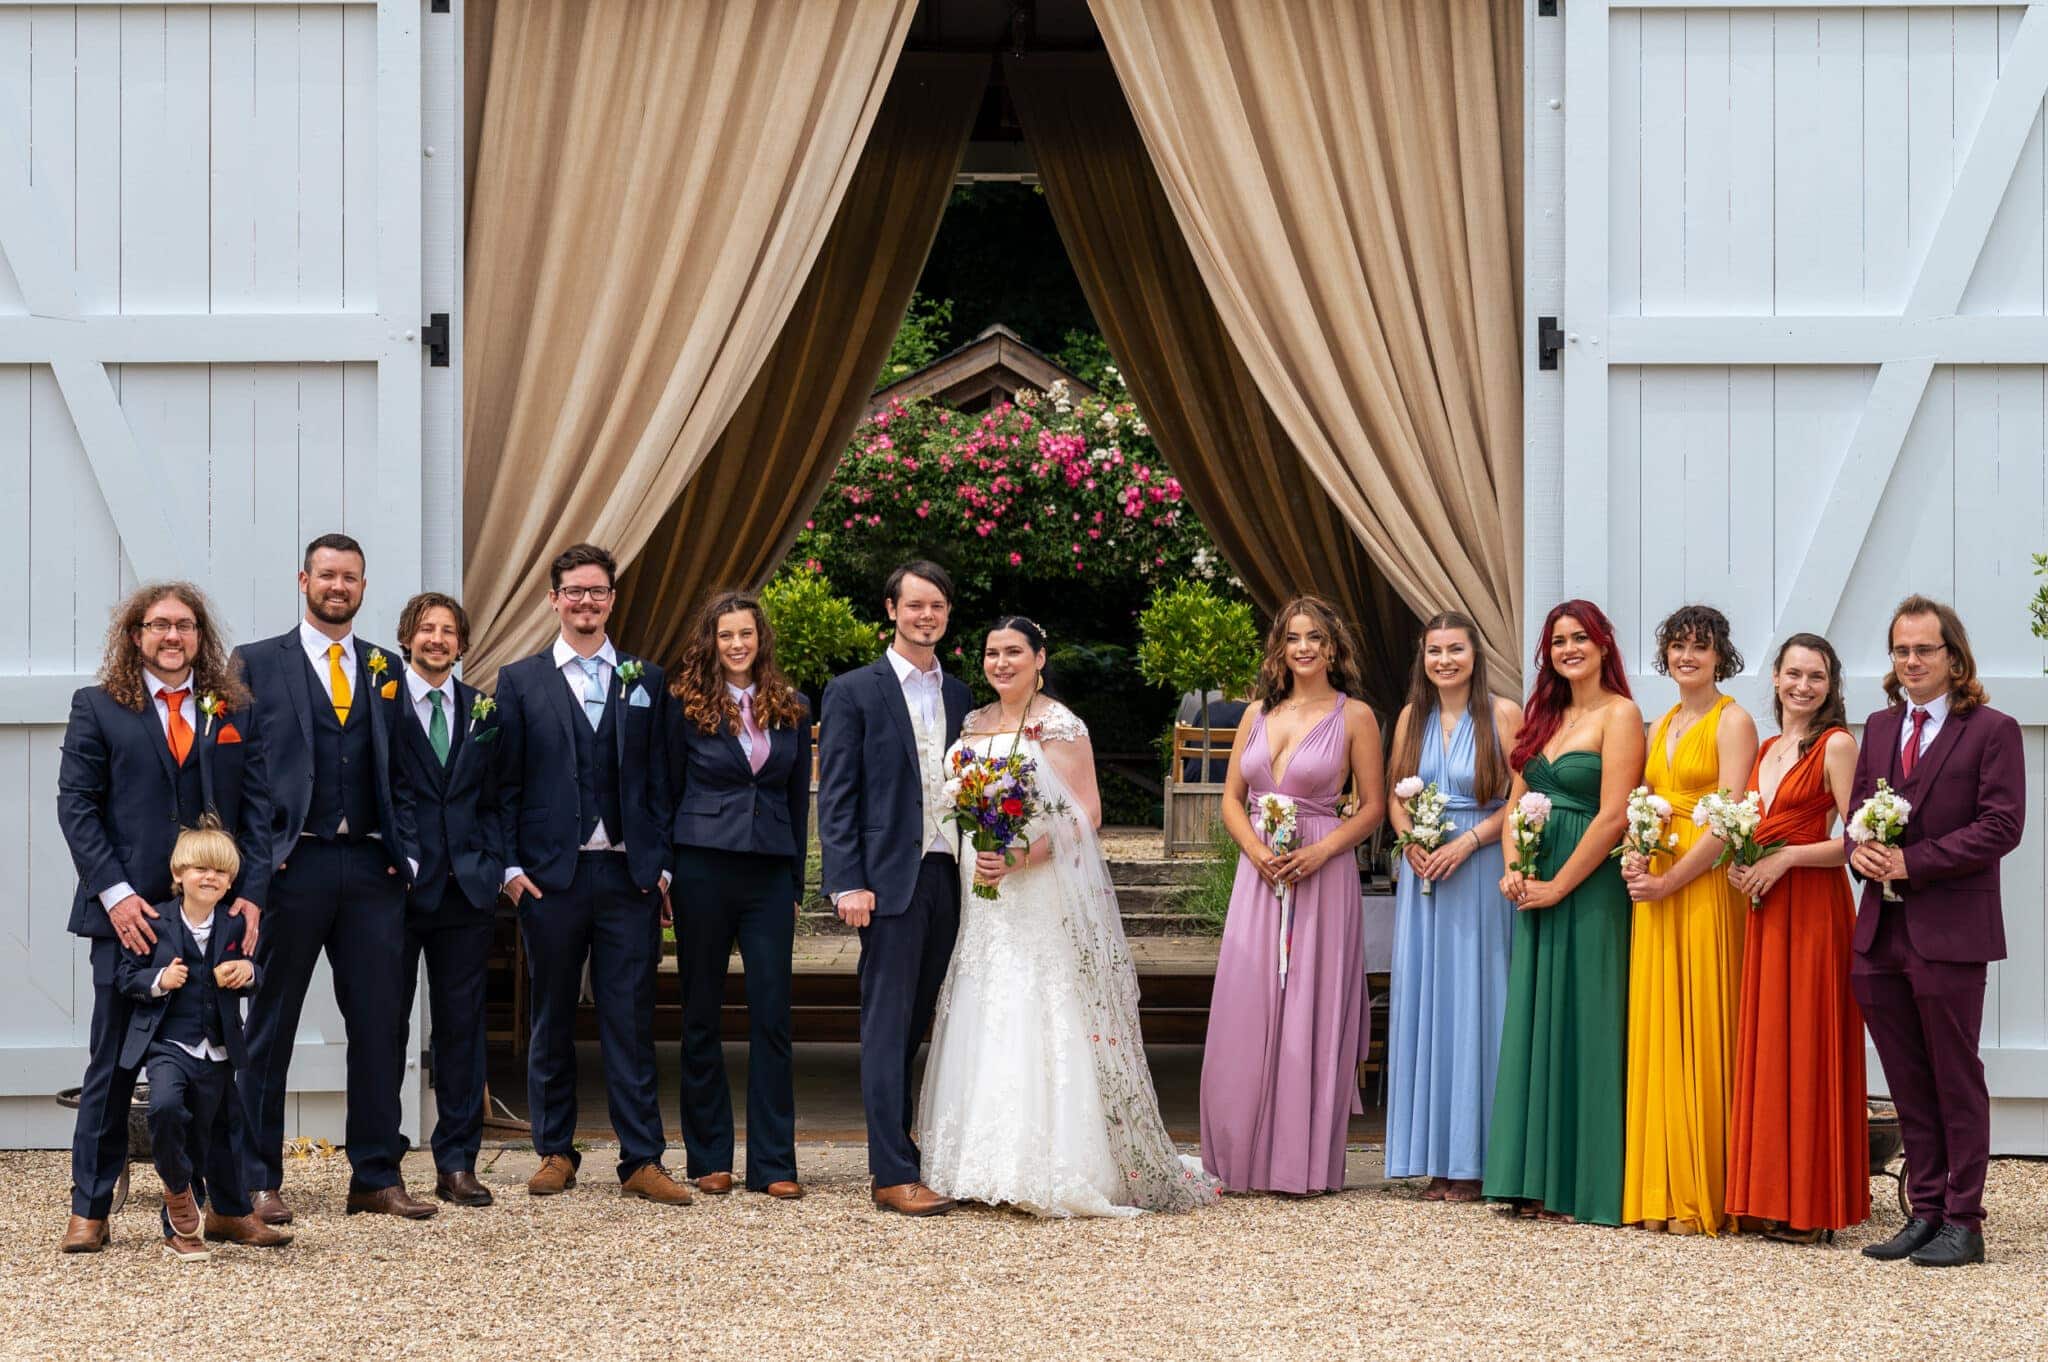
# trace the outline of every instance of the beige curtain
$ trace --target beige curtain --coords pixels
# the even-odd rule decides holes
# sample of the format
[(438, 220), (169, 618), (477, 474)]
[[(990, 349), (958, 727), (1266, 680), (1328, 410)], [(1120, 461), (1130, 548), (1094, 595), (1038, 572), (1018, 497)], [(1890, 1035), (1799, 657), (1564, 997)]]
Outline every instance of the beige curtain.
[(1360, 635), (1368, 700), (1390, 712), (1399, 706), (1418, 621), (1388, 584), (1303, 461), (1250, 374), (1211, 302), (1106, 57), (1093, 54), (1035, 54), (1005, 59), (1005, 76), (1056, 222), (1090, 306), (1159, 445), (1186, 489), (1194, 509), (1256, 602), (1269, 613), (1292, 595), (1310, 590), (1332, 598)]
[(1497, 675), (1519, 676), (1521, 561), (1519, 222), (1521, 4), (1516, 0), (1448, 0), (1361, 4), (1353, 0), (1089, 0), (1117, 73), (1202, 277), (1247, 367), (1301, 455), (1394, 588), (1419, 615), (1454, 606), (1475, 618)]
[(991, 64), (985, 56), (907, 54), (900, 63), (822, 250), (773, 350), (720, 438), (623, 577), (612, 630), (637, 650), (669, 664), (678, 660), (691, 614), (711, 590), (723, 586), (757, 587), (772, 574), (826, 483), (859, 420), (921, 272), (948, 200)]
[(480, 683), (548, 637), (547, 561), (568, 542), (593, 539), (630, 563), (715, 442), (755, 378), (809, 274), (874, 121), (915, 7), (915, 0), (526, 0), (495, 12), (467, 241), (465, 344), (465, 595), (479, 635), (467, 672)]

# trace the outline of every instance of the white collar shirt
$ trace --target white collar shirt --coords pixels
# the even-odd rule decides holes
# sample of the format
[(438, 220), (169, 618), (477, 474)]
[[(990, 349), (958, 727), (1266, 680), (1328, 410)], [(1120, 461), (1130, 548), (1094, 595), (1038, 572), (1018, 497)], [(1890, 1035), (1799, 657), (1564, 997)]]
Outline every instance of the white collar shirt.
[(299, 626), (299, 635), (302, 647), (311, 663), (322, 690), (331, 704), (333, 700), (329, 650), (336, 642), (341, 646), (340, 667), (352, 686), (357, 682), (354, 667), (356, 642), (351, 631), (339, 640), (330, 639), (302, 619)]
[(1950, 713), (1950, 693), (1944, 691), (1923, 705), (1916, 705), (1908, 698), (1904, 720), (1901, 725), (1900, 749), (1902, 753), (1913, 734), (1912, 714), (1915, 708), (1925, 709), (1927, 717), (1921, 728), (1920, 745), (1916, 757), (1925, 753), (1935, 740)]
[[(168, 703), (163, 699), (163, 693), (172, 688), (153, 673), (145, 669), (144, 678), (153, 709), (165, 732), (167, 744), (169, 733)], [(198, 733), (194, 678), (190, 672), (181, 686), (186, 692), (180, 702), (180, 714), (197, 739)]]
[(431, 734), (432, 703), (429, 697), (437, 693), (443, 696), (443, 707), (451, 738), (456, 720), (456, 688), (452, 673), (438, 686), (432, 685), (409, 666), (406, 675), (411, 707), (424, 732)]

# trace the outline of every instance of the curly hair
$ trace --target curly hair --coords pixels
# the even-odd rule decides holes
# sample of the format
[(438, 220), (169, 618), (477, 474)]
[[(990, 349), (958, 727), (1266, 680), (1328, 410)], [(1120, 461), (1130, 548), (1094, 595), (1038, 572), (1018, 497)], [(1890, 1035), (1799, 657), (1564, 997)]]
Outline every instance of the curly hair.
[(231, 663), (225, 642), (214, 628), (211, 604), (197, 586), (183, 580), (145, 584), (129, 595), (111, 615), (98, 682), (118, 704), (140, 713), (148, 703), (149, 696), (137, 634), (151, 606), (174, 597), (193, 612), (199, 631), (192, 655), (192, 688), (197, 696), (214, 695), (226, 712), (244, 709), (251, 699), (237, 667)]
[(1658, 625), (1656, 635), (1656, 655), (1651, 664), (1659, 675), (1669, 676), (1668, 652), (1676, 643), (1687, 642), (1713, 649), (1717, 659), (1714, 680), (1718, 683), (1741, 673), (1745, 665), (1743, 657), (1732, 643), (1730, 623), (1724, 613), (1712, 606), (1696, 604), (1682, 606), (1670, 614)]
[[(1977, 667), (1966, 631), (1954, 607), (1915, 593), (1899, 603), (1887, 628), (1886, 654), (1889, 658), (1894, 628), (1899, 620), (1911, 616), (1931, 615), (1937, 619), (1948, 658), (1950, 681), (1950, 711), (1960, 715), (1988, 702), (1990, 696), (1978, 677)], [(1887, 671), (1882, 683), (1889, 705), (1896, 707), (1906, 704), (1903, 686), (1894, 667)]]
[(1295, 679), (1285, 657), (1288, 626), (1296, 616), (1306, 616), (1324, 637), (1329, 676), (1333, 688), (1349, 697), (1362, 698), (1357, 646), (1351, 633), (1329, 600), (1313, 595), (1301, 595), (1289, 601), (1273, 615), (1252, 697), (1269, 709), (1292, 694)]
[(1600, 685), (1607, 693), (1633, 699), (1611, 621), (1597, 605), (1577, 597), (1554, 606), (1546, 617), (1535, 651), (1536, 678), (1524, 709), (1524, 722), (1508, 764), (1517, 773), (1544, 748), (1562, 725), (1562, 716), (1572, 697), (1572, 685), (1557, 671), (1551, 656), (1551, 636), (1560, 619), (1572, 618), (1583, 627), (1593, 645), (1601, 651)]
[(725, 614), (751, 612), (757, 631), (757, 651), (752, 671), (756, 692), (753, 710), (756, 721), (765, 729), (797, 725), (804, 713), (803, 697), (781, 672), (774, 659), (775, 634), (755, 594), (725, 589), (712, 594), (692, 619), (682, 657), (669, 683), (670, 696), (683, 702), (685, 716), (704, 733), (723, 731), (737, 736), (741, 728), (740, 710), (727, 687), (717, 645), (718, 622)]

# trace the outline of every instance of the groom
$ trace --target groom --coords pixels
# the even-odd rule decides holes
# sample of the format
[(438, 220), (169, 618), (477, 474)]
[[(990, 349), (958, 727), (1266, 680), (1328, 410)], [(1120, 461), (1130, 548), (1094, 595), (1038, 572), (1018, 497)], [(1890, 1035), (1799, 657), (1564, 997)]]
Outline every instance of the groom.
[(934, 563), (919, 561), (900, 566), (888, 577), (883, 594), (895, 637), (881, 660), (835, 678), (824, 690), (820, 716), (818, 815), (823, 885), (841, 919), (860, 931), (861, 1079), (875, 1205), (911, 1217), (945, 1213), (955, 1204), (922, 1184), (918, 1149), (912, 1139), (911, 1071), (951, 958), (959, 922), (960, 888), (951, 825), (943, 821), (944, 754), (959, 734), (972, 700), (967, 685), (941, 671), (935, 651), (947, 628), (953, 592), (951, 578)]
[[(1850, 843), (1850, 867), (1864, 882), (1851, 963), (1851, 983), (1885, 1072), (1904, 1135), (1913, 1216), (1891, 1240), (1864, 1247), (1866, 1256), (1933, 1267), (1983, 1262), (1982, 1196), (1989, 1153), (1989, 1098), (1978, 1046), (1989, 961), (2005, 957), (1999, 863), (2022, 839), (2026, 797), (2020, 729), (2012, 718), (1988, 707), (1962, 623), (1950, 606), (1911, 595), (1896, 609), (1887, 643), (1893, 671), (1884, 684), (1891, 706), (1868, 717), (1850, 803), (1858, 808), (1885, 778), (1912, 806), (1900, 847)], [(1900, 895), (1896, 902), (1882, 897), (1887, 883)]]

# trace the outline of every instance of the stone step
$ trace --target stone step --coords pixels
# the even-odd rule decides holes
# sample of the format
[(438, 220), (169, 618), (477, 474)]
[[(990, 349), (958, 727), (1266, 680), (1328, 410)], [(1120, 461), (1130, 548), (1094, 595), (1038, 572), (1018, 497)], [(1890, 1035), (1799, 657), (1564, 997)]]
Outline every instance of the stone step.
[(1179, 885), (1192, 882), (1199, 877), (1202, 867), (1199, 860), (1132, 859), (1109, 861), (1108, 866), (1112, 881), (1120, 893), (1127, 886)]

